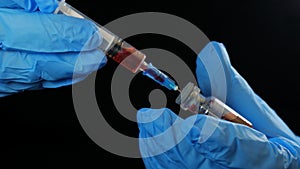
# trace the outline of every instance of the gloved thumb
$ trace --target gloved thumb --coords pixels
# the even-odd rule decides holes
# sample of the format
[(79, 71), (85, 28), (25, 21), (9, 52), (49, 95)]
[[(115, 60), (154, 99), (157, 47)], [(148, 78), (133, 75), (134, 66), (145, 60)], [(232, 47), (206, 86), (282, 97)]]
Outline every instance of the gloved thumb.
[(282, 136), (295, 141), (298, 141), (295, 135), (270, 106), (255, 93), (247, 82), (233, 67), (230, 62), (229, 56), (224, 45), (217, 42), (209, 42), (199, 54), (197, 58), (197, 64), (196, 73), (199, 86), (205, 96), (214, 96), (221, 100), (240, 114), (252, 123), (254, 128), (264, 133), (269, 137), (275, 137)]

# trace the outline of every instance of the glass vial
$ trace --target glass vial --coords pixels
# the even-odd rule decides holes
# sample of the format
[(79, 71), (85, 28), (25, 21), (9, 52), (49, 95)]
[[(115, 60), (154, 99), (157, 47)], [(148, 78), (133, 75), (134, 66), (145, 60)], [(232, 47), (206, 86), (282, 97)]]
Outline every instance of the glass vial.
[(201, 93), (200, 95), (200, 89), (192, 83), (190, 82), (182, 89), (181, 94), (177, 97), (176, 102), (183, 110), (187, 110), (195, 114), (203, 114), (226, 120), (237, 123), (246, 125), (247, 126), (252, 127), (252, 123), (239, 114), (220, 100), (217, 98), (212, 96), (208, 97), (204, 97)]

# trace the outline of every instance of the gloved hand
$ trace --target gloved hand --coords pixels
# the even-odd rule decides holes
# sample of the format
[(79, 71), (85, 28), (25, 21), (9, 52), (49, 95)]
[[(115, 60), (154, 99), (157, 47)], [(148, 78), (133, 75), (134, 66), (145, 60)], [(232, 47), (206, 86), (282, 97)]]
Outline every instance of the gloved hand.
[(107, 60), (104, 54), (96, 48), (102, 43), (102, 37), (97, 30), (96, 26), (90, 21), (67, 16), (60, 14), (51, 13), (58, 7), (57, 0), (2, 0), (0, 2), (0, 97), (6, 96), (15, 93), (25, 90), (33, 90), (47, 88), (55, 88), (72, 84), (81, 81), (91, 73), (99, 69), (105, 64)]
[[(199, 114), (183, 119), (167, 108), (157, 109), (151, 109), (145, 108), (138, 111), (137, 117), (139, 129), (139, 141), (140, 151), (147, 169), (186, 168), (190, 169), (207, 168), (243, 168), (252, 169), (256, 168), (265, 169), (280, 169), (287, 168), (294, 169), (300, 167), (300, 140), (288, 127), (280, 118), (251, 88), (232, 66), (225, 48), (221, 43), (214, 42), (210, 42), (200, 53), (197, 59), (197, 66), (196, 73), (199, 86), (205, 96), (209, 96), (212, 92), (210, 87), (219, 84), (221, 78), (217, 71), (210, 75), (211, 81), (208, 77), (208, 74), (202, 61), (211, 57), (211, 50), (215, 50), (217, 55), (221, 62), (219, 66), (215, 63), (209, 63), (214, 65), (216, 71), (224, 68), (227, 88), (226, 104), (232, 108), (253, 123), (253, 129), (244, 125), (230, 122), (205, 115)], [(217, 99), (219, 93), (215, 92)]]

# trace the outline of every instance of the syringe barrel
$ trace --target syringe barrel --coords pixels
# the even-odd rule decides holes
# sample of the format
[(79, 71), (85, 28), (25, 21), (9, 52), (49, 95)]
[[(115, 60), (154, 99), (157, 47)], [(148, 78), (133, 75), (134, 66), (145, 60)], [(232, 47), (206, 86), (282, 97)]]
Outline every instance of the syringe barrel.
[(147, 68), (147, 63), (143, 61), (146, 59), (146, 55), (135, 49), (134, 47), (127, 43), (122, 40), (122, 39), (115, 35), (104, 27), (99, 24), (88, 17), (70, 5), (68, 4), (63, 0), (61, 0), (57, 9), (54, 13), (61, 13), (66, 15), (89, 20), (93, 22), (97, 27), (102, 36), (103, 40), (99, 48), (101, 50), (109, 57), (120, 64), (127, 69), (132, 72), (135, 73), (139, 70), (143, 70)]
[(88, 17), (73, 7), (65, 2), (64, 0), (63, 0), (59, 2), (59, 5), (55, 13), (61, 13), (66, 15), (84, 19), (87, 19), (94, 22), (98, 28), (103, 38), (103, 42), (101, 44), (99, 48), (105, 53), (110, 50), (110, 49), (116, 42), (120, 41), (120, 38), (119, 38), (111, 32)]

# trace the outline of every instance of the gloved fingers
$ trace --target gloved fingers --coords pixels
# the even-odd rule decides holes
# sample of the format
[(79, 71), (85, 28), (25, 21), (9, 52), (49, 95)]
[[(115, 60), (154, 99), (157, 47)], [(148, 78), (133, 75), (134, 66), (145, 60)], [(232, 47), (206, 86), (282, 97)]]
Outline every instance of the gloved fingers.
[[(39, 87), (44, 88), (54, 88), (69, 85), (77, 82), (82, 80), (86, 77), (91, 73), (99, 69), (104, 66), (107, 60), (106, 56), (99, 50), (95, 50), (87, 52), (83, 52), (55, 53), (48, 54), (42, 53), (31, 53), (16, 51), (6, 51), (0, 50), (0, 80), (2, 87), (0, 92), (4, 93), (6, 92), (10, 93), (14, 93), (19, 91), (26, 90)], [(8, 87), (3, 88), (3, 84)]]
[(94, 50), (99, 47), (102, 42), (102, 37), (95, 24), (89, 20), (81, 19), (60, 14), (29, 13), (22, 10), (0, 8), (0, 48), (7, 50), (17, 50), (35, 52), (51, 53), (76, 51), (74, 52)]
[(154, 109), (146, 108), (142, 108), (144, 109), (140, 109), (137, 113), (137, 118), (138, 126), (140, 130), (140, 137), (143, 138), (152, 137), (157, 135), (163, 132), (172, 126), (176, 121), (178, 122), (183, 120), (168, 108)]
[[(287, 139), (284, 145), (277, 142), (271, 141), (262, 133), (244, 125), (232, 123), (204, 115), (195, 115), (186, 119), (182, 124), (182, 130), (189, 130), (189, 134), (187, 136), (187, 140), (193, 148), (206, 158), (226, 168), (298, 168), (300, 148), (296, 143)], [(194, 125), (190, 131), (190, 124)], [(195, 121), (195, 116), (197, 116)]]
[(0, 5), (0, 7), (11, 8), (15, 9), (16, 8), (21, 8), (27, 11), (33, 12), (38, 10), (45, 13), (51, 13), (58, 7), (58, 3), (57, 0), (1, 0)]
[(283, 136), (296, 141), (297, 139), (294, 133), (289, 128), (280, 118), (273, 109), (254, 92), (247, 82), (234, 68), (231, 64), (228, 54), (223, 44), (216, 42), (209, 42), (206, 46), (199, 54), (197, 58), (197, 64), (196, 71), (198, 83), (203, 94), (206, 96), (214, 95), (251, 122), (254, 128), (264, 133), (269, 137)]
[(143, 158), (151, 157), (157, 155), (162, 154), (174, 147), (185, 137), (181, 135), (181, 133), (175, 131), (180, 131), (180, 125), (183, 119), (178, 116), (168, 108), (156, 109), (149, 109), (145, 108), (137, 111), (137, 119), (139, 131), (139, 144), (140, 152)]

